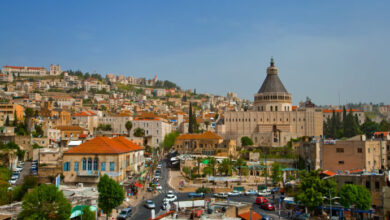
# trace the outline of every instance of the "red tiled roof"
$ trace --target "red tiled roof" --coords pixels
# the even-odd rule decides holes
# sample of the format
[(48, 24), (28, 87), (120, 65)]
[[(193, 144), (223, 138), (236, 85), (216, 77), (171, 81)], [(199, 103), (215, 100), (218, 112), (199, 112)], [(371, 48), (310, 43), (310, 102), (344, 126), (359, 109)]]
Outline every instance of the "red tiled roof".
[[(26, 67), (16, 66), (9, 66), (7, 65), (2, 67), (7, 68), (20, 69), (24, 69)], [(33, 69), (37, 70), (46, 69), (43, 67), (27, 67), (27, 69)]]
[(54, 128), (62, 131), (82, 131), (86, 130), (80, 127), (80, 126), (64, 125), (60, 125), (58, 126), (57, 126)]
[(333, 172), (328, 170), (324, 170), (326, 171), (322, 171), (321, 174), (324, 174), (328, 176), (334, 176), (336, 173)]
[(74, 116), (96, 116), (96, 113), (95, 113), (91, 111), (80, 111), (82, 112), (78, 112), (73, 115)]
[[(252, 211), (252, 220), (261, 220), (262, 218), (262, 216), (258, 213), (254, 211)], [(250, 220), (250, 211), (248, 212), (246, 212), (239, 215), (239, 217), (245, 220)]]
[[(332, 113), (333, 111), (333, 109), (325, 109), (324, 108), (323, 113)], [(335, 112), (343, 112), (343, 110), (341, 109), (334, 109)], [(360, 112), (360, 111), (356, 109), (352, 109), (352, 112)], [(350, 112), (350, 109), (346, 109), (346, 112)]]
[(215, 133), (210, 131), (208, 131), (202, 134), (182, 134), (175, 139), (182, 140), (189, 139), (193, 140), (202, 139), (224, 139)]
[(376, 132), (375, 131), (374, 136), (378, 136), (384, 134), (382, 135), (387, 136), (390, 132), (388, 131), (386, 132)]
[(121, 143), (126, 145), (132, 149), (132, 150), (137, 151), (135, 150), (140, 150), (144, 149), (144, 148), (138, 145), (133, 142), (122, 136), (119, 136), (112, 139), (114, 140)]
[(88, 136), (88, 134), (81, 134), (80, 133), (79, 138), (87, 138)]
[(143, 149), (143, 148), (127, 140), (126, 141), (121, 138), (113, 138), (103, 137), (99, 136), (84, 143), (78, 146), (72, 148), (65, 152), (64, 154), (120, 154)]

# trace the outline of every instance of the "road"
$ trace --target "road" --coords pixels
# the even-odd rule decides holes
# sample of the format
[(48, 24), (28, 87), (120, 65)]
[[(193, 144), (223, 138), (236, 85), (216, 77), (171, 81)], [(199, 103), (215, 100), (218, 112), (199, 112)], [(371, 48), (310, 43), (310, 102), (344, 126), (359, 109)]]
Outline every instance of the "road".
[[(161, 172), (161, 178), (159, 182), (162, 187), (163, 187), (163, 191), (159, 193), (151, 199), (156, 205), (155, 213), (156, 217), (164, 212), (161, 209), (163, 199), (165, 196), (167, 191), (174, 190), (168, 186), (168, 169), (164, 160), (163, 165)], [(133, 208), (133, 214), (130, 219), (138, 220), (139, 219), (148, 219), (151, 215), (151, 210), (145, 207), (143, 203), (142, 203), (137, 206)], [(236, 197), (232, 197), (228, 198), (232, 201), (243, 202), (255, 203), (256, 196), (238, 196)], [(269, 216), (274, 219), (279, 219), (278, 215), (275, 211), (268, 211), (261, 209), (259, 205), (253, 204), (253, 208), (256, 212), (263, 213)], [(178, 198), (178, 201), (185, 201), (192, 200), (188, 197), (188, 193), (175, 192)], [(273, 204), (272, 197), (267, 197)], [(212, 193), (205, 196), (208, 197), (212, 197)], [(275, 200), (278, 201), (279, 197), (276, 196)], [(286, 218), (279, 218), (284, 219)], [(274, 206), (277, 207), (277, 205)], [(286, 216), (286, 214), (283, 215)], [(152, 192), (147, 192), (150, 193)]]
[(23, 169), (20, 173), (20, 175), (16, 182), (16, 185), (20, 185), (24, 182), (24, 178), (26, 175), (30, 175), (31, 173), (31, 168), (32, 162), (25, 161), (23, 168)]

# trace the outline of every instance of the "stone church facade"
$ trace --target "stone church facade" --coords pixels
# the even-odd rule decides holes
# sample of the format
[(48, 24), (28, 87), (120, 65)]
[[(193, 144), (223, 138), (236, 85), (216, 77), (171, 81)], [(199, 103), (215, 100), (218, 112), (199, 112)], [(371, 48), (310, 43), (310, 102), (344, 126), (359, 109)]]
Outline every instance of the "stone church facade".
[(217, 126), (217, 130), (218, 134), (226, 139), (235, 139), (239, 144), (241, 137), (246, 136), (250, 137), (256, 146), (269, 147), (278, 147), (285, 146), (290, 139), (305, 136), (322, 136), (323, 132), (323, 119), (322, 110), (314, 107), (293, 108), (292, 103), (292, 98), (291, 94), (287, 92), (278, 75), (278, 70), (274, 63), (272, 58), (271, 63), (267, 70), (267, 76), (258, 92), (254, 97), (253, 109), (246, 111), (235, 112), (233, 111), (224, 113), (224, 119), (223, 124)]

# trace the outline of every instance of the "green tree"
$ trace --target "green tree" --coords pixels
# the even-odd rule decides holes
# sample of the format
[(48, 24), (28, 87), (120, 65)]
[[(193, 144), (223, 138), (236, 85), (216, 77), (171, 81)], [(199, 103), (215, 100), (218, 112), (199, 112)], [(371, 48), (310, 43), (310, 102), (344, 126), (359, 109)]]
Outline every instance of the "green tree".
[(196, 159), (197, 165), (197, 170), (199, 176), (200, 174), (200, 164), (205, 160), (201, 157), (197, 157)]
[(204, 123), (206, 127), (206, 129), (207, 131), (210, 124), (210, 121), (205, 121)]
[(242, 158), (238, 158), (234, 164), (238, 170), (239, 171), (240, 181), (240, 185), (241, 183), (241, 178), (242, 172), (246, 167), (246, 163)]
[(134, 131), (133, 135), (136, 137), (144, 137), (145, 135), (145, 130), (141, 128), (136, 128)]
[(94, 212), (90, 210), (90, 206), (85, 206), (84, 208), (83, 206), (81, 218), (83, 220), (95, 220), (95, 214)]
[(370, 118), (366, 117), (366, 121), (361, 125), (361, 131), (368, 137), (366, 138), (371, 138), (375, 132), (380, 130), (380, 125), (377, 123), (371, 120)]
[(192, 107), (192, 103), (190, 101), (189, 105), (190, 103), (189, 108), (189, 118), (188, 133), (192, 134), (190, 133), (194, 133), (193, 117)]
[(191, 178), (191, 172), (192, 172), (190, 168), (186, 166), (185, 165), (182, 169), (182, 170), (186, 175), (187, 177)]
[(59, 191), (55, 185), (42, 184), (38, 187), (34, 189), (26, 195), (22, 204), (22, 211), (19, 213), (18, 218), (23, 219), (62, 219), (66, 220), (70, 218), (72, 208), (70, 203), (65, 197), (61, 191)]
[(206, 166), (210, 169), (208, 170), (211, 170), (212, 175), (215, 176), (216, 174), (216, 168), (218, 163), (216, 159), (214, 157), (210, 157), (206, 160), (208, 160), (208, 166)]
[(241, 136), (241, 145), (245, 147), (246, 146), (252, 146), (254, 144), (252, 139), (247, 136), (243, 136), (242, 138)]
[(5, 126), (9, 126), (10, 124), (9, 116), (7, 115), (5, 122)]
[(362, 186), (360, 185), (346, 184), (341, 187), (339, 192), (340, 200), (339, 199), (340, 204), (347, 208), (352, 207), (350, 206), (355, 205), (355, 208), (362, 210), (368, 210), (371, 208), (371, 204), (372, 198), (369, 190)]
[(380, 125), (380, 131), (390, 131), (390, 123), (384, 119), (380, 122), (379, 127)]
[(34, 116), (34, 110), (33, 109), (28, 107), (28, 108), (25, 109), (25, 116), (26, 118), (30, 118)]
[(218, 169), (218, 171), (222, 174), (223, 172), (225, 176), (231, 175), (232, 171), (232, 164), (230, 160), (228, 159), (223, 159), (221, 163), (219, 164)]
[(175, 140), (180, 134), (179, 132), (172, 132), (170, 133), (166, 135), (165, 135), (163, 143), (164, 150), (167, 152), (171, 149), (174, 144)]
[(131, 121), (127, 121), (125, 125), (126, 128), (128, 132), (128, 136), (130, 136), (130, 132), (133, 126), (132, 122)]
[(355, 200), (356, 202), (357, 190), (356, 185), (350, 184), (345, 184), (340, 188), (339, 195), (340, 199), (339, 200), (340, 204), (344, 206), (346, 208), (350, 208), (354, 203)]
[(124, 198), (124, 192), (121, 186), (107, 175), (105, 174), (104, 176), (100, 178), (98, 185), (98, 193), (99, 191), (98, 200), (98, 205), (103, 211), (107, 216), (106, 220), (111, 215), (112, 209), (113, 209), (119, 206), (123, 202)]
[(357, 190), (357, 195), (355, 202), (355, 207), (361, 210), (369, 210), (371, 207), (372, 198), (369, 190), (366, 188), (360, 185), (358, 185), (356, 186)]
[(273, 184), (275, 185), (279, 184), (282, 180), (282, 167), (280, 163), (276, 162), (272, 164), (272, 169), (271, 167), (272, 172), (271, 177)]

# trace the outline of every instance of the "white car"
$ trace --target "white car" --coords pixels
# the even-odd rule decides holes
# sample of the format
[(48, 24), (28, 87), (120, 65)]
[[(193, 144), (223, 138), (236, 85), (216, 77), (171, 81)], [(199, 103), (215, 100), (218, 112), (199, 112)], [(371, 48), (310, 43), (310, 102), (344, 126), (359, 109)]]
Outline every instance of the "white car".
[(162, 190), (162, 186), (159, 184), (157, 184), (156, 187), (157, 190)]
[(163, 201), (166, 202), (173, 202), (177, 200), (177, 196), (173, 194), (167, 194)]
[(11, 179), (10, 181), (9, 179), (9, 183), (12, 185), (15, 185), (16, 184), (16, 180), (15, 179)]
[(218, 193), (214, 194), (214, 197), (221, 198), (227, 198), (228, 196), (228, 194), (226, 193)]
[(157, 168), (160, 169), (162, 168), (162, 165), (160, 164), (158, 164)]
[(17, 167), (16, 166), (15, 171), (22, 171), (24, 169), (21, 167)]
[(229, 195), (227, 196), (241, 196), (242, 194), (240, 191), (234, 190), (231, 192), (226, 193)]
[(262, 190), (264, 191), (260, 191), (258, 194), (258, 196), (267, 196), (271, 195), (271, 192), (268, 190)]
[(247, 191), (246, 190), (245, 195), (249, 196), (247, 195), (257, 195), (258, 193), (258, 191), (254, 189), (251, 189)]
[(151, 200), (147, 200), (144, 204), (145, 207), (151, 209), (157, 208), (156, 207), (153, 201)]

